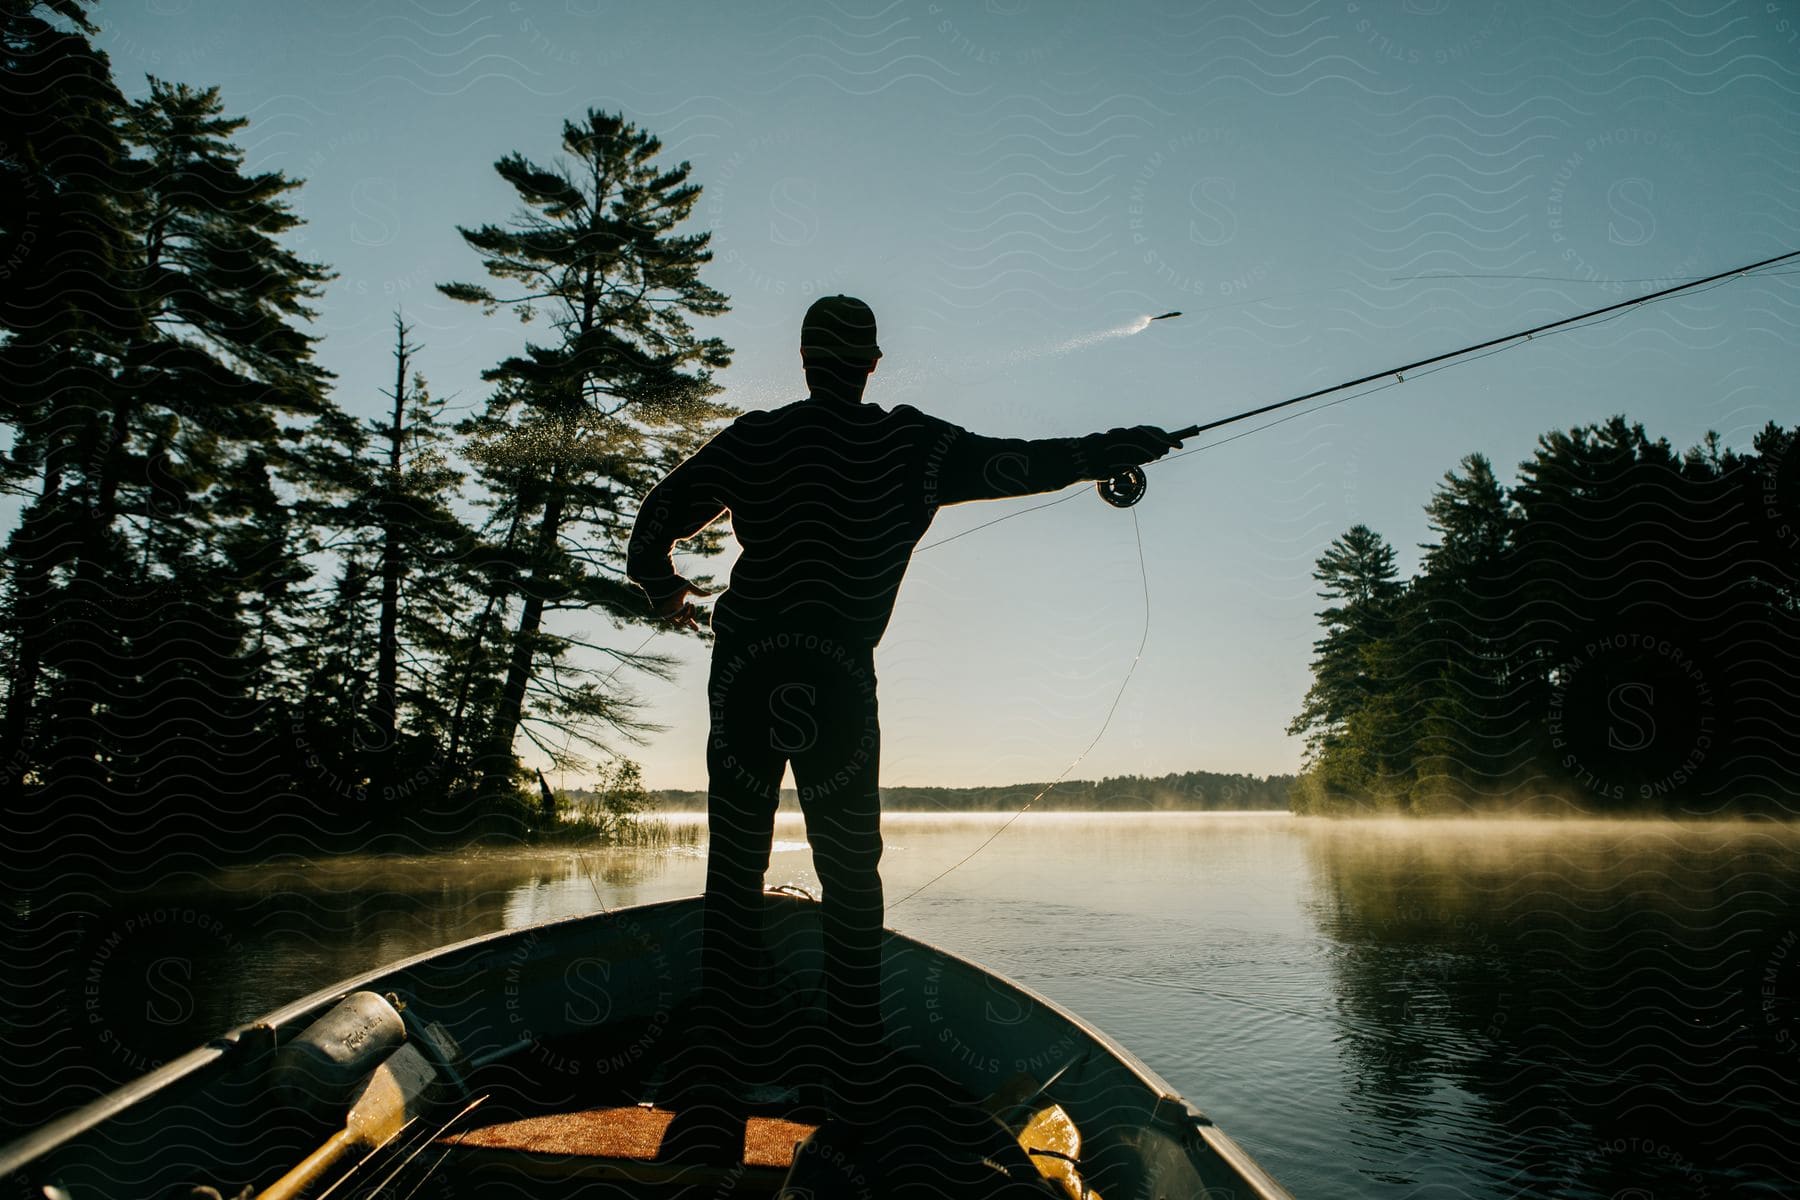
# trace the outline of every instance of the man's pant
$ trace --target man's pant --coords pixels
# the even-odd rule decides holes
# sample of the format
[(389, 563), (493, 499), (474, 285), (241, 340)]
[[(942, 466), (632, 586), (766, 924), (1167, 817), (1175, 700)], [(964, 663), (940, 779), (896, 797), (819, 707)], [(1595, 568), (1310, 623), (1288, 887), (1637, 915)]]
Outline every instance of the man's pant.
[(761, 637), (722, 637), (715, 643), (709, 687), (711, 717), (708, 812), (709, 844), (702, 957), (702, 1004), (753, 1043), (773, 1040), (771, 1025), (798, 1016), (781, 997), (765, 998), (755, 984), (762, 935), (761, 894), (770, 857), (774, 818), (785, 767), (792, 765), (814, 864), (822, 889), (827, 1051), (851, 1069), (871, 1061), (881, 1038), (880, 959), (883, 899), (878, 867), (882, 849), (878, 790), (879, 733), (873, 648), (811, 634), (771, 634)]

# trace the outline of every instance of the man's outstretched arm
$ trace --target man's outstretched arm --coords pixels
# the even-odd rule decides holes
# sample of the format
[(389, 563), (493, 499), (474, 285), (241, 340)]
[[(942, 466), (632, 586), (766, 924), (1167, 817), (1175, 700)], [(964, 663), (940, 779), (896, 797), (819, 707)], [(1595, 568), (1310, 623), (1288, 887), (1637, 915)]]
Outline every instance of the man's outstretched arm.
[(665, 477), (643, 500), (628, 543), (626, 571), (629, 578), (646, 592), (652, 611), (691, 629), (699, 626), (687, 597), (706, 593), (675, 571), (671, 557), (675, 543), (695, 536), (726, 512), (714, 483), (718, 478), (719, 438), (714, 438)]
[(1077, 438), (1014, 439), (985, 437), (946, 423), (927, 468), (927, 485), (937, 505), (1034, 494), (1058, 490), (1077, 482), (1110, 478), (1128, 468), (1153, 461), (1182, 444), (1164, 430), (1154, 426), (1122, 427)]

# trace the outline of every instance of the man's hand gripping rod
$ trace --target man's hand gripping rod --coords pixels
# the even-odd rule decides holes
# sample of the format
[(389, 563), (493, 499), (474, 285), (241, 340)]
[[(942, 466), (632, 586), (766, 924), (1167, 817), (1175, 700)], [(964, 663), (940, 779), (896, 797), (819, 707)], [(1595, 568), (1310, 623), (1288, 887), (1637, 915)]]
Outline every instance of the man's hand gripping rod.
[[(1098, 482), (1096, 487), (1101, 497), (1110, 505), (1121, 508), (1132, 506), (1141, 500), (1147, 489), (1147, 476), (1142, 466), (1133, 466), (1112, 477)], [(1179, 442), (1202, 431), (1202, 426), (1191, 426), (1183, 429), (1170, 432), (1169, 437), (1174, 441)]]

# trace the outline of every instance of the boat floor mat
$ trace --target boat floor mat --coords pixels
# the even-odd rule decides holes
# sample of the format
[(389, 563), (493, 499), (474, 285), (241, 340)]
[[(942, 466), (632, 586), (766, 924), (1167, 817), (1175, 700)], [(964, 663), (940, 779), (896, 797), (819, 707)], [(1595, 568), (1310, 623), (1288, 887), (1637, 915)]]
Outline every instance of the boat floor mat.
[(835, 1120), (826, 1122), (800, 1145), (779, 1194), (784, 1197), (840, 1197), (855, 1200), (1057, 1200), (1018, 1145), (1000, 1127), (969, 1120), (970, 1110), (945, 1113), (943, 1121), (914, 1120), (870, 1127)]
[[(476, 1128), (455, 1137), (456, 1145), (474, 1148), (622, 1161), (653, 1162), (661, 1159), (664, 1139), (676, 1114), (671, 1110), (633, 1105), (531, 1116)], [(742, 1165), (786, 1170), (792, 1163), (796, 1145), (815, 1131), (815, 1125), (770, 1116), (751, 1116), (746, 1119)]]

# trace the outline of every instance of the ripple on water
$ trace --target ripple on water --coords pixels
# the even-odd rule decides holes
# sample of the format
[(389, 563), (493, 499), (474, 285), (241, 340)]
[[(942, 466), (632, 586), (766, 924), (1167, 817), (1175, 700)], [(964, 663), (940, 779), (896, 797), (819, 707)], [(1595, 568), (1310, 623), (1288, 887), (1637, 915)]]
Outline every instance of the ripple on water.
[[(963, 859), (969, 860), (889, 915), (894, 926), (1020, 979), (1113, 1036), (1202, 1108), (1300, 1197), (1497, 1199), (1516, 1196), (1735, 1195), (1754, 1182), (1774, 1196), (1800, 1173), (1800, 1005), (1763, 994), (1765, 976), (1800, 994), (1800, 828), (1579, 822), (1318, 822), (1282, 816), (1028, 814), (972, 857), (1006, 813), (900, 819), (882, 864), (888, 897), (898, 899)], [(653, 850), (589, 850), (331, 861), (229, 873), (180, 894), (231, 932), (230, 958), (193, 964), (195, 976), (229, 981), (202, 994), (192, 1022), (170, 1031), (177, 1051), (299, 995), (390, 958), (525, 921), (694, 894), (704, 881), (704, 841)], [(816, 888), (800, 821), (782, 817), (770, 880)]]

